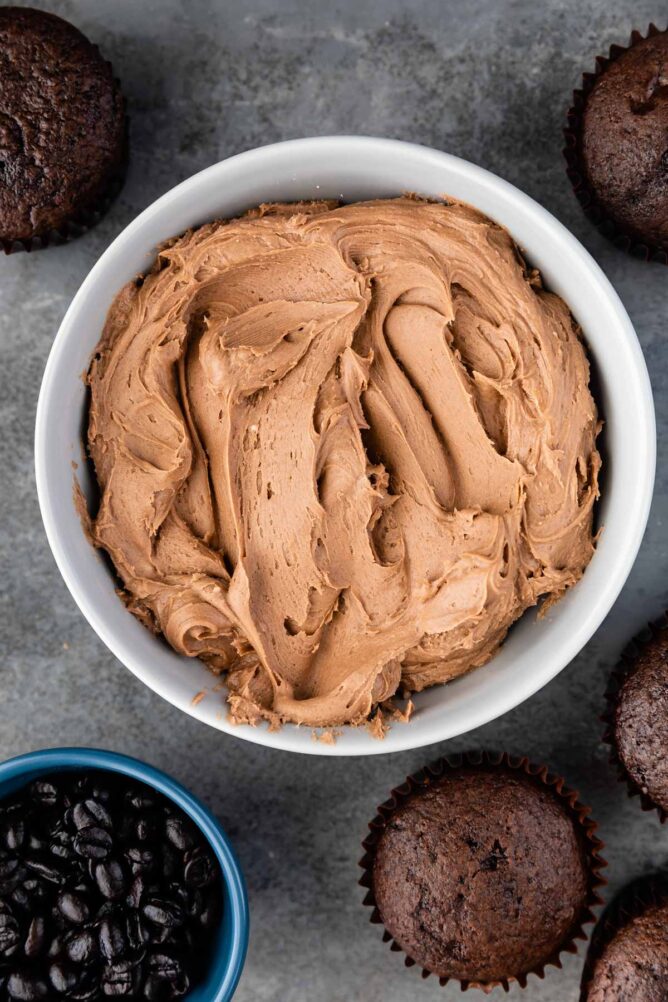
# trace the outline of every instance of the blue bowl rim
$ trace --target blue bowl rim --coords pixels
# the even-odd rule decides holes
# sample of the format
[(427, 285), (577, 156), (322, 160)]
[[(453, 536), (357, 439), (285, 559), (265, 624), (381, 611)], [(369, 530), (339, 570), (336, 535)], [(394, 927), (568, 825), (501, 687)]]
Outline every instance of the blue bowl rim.
[(235, 854), (227, 835), (219, 822), (208, 808), (179, 782), (163, 771), (136, 758), (108, 750), (85, 747), (61, 747), (41, 750), (20, 755), (0, 763), (0, 800), (2, 796), (2, 785), (13, 780), (19, 780), (23, 774), (39, 770), (50, 771), (75, 768), (107, 770), (126, 775), (154, 788), (176, 804), (195, 822), (214, 849), (220, 865), (230, 908), (230, 920), (229, 951), (221, 982), (207, 1002), (229, 1002), (237, 986), (244, 964), (248, 945), (250, 920), (245, 882)]

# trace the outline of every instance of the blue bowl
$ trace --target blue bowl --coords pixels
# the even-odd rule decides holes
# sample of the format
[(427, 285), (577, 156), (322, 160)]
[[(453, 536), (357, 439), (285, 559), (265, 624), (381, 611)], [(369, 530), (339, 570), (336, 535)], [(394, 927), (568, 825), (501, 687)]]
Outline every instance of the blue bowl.
[(225, 894), (222, 920), (217, 940), (214, 944), (211, 967), (207, 980), (186, 996), (187, 1002), (228, 1002), (234, 994), (245, 960), (249, 934), (249, 917), (245, 883), (231, 845), (222, 827), (210, 811), (180, 784), (164, 773), (138, 760), (109, 751), (81, 748), (60, 748), (40, 751), (16, 757), (0, 764), (0, 799), (7, 797), (33, 780), (50, 772), (99, 769), (122, 774), (144, 783), (158, 791), (176, 804), (199, 828), (212, 846), (220, 866)]

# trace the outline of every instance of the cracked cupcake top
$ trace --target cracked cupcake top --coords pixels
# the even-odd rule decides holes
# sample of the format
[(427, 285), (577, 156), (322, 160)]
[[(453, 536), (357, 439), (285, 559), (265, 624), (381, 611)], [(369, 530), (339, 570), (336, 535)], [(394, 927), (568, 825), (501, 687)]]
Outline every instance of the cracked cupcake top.
[(588, 387), (589, 367), (577, 329), (565, 303), (543, 289), (537, 272), (528, 272), (509, 234), (466, 204), (399, 199), (337, 206), (327, 203), (264, 206), (239, 219), (206, 225), (162, 247), (153, 271), (118, 293), (89, 372), (91, 394), (88, 439), (100, 489), (100, 506), (91, 526), (95, 543), (108, 552), (122, 580), (129, 608), (177, 649), (226, 674), (232, 718), (242, 721), (291, 721), (320, 727), (363, 722), (390, 696), (443, 682), (490, 660), (514, 620), (543, 595), (555, 599), (579, 578), (593, 553), (592, 510), (598, 492), (597, 411)]

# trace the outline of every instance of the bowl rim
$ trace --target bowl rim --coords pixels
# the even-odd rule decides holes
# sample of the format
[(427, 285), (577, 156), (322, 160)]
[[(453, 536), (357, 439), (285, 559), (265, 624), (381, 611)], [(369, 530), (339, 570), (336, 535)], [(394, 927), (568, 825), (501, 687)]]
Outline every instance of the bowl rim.
[[(35, 458), (37, 491), (46, 534), (57, 565), (80, 611), (111, 652), (149, 687), (178, 708), (223, 731), (265, 746), (309, 754), (338, 755), (382, 754), (425, 746), (472, 730), (495, 719), (519, 705), (554, 678), (583, 648), (610, 610), (633, 566), (646, 526), (652, 498), (656, 456), (655, 421), (652, 392), (644, 356), (628, 314), (607, 276), (577, 238), (545, 208), (518, 188), (488, 170), (448, 153), (409, 142), (365, 136), (340, 135), (288, 140), (242, 152), (202, 170), (166, 192), (132, 220), (110, 244), (87, 275), (66, 312), (49, 355), (40, 390), (35, 425)], [(108, 261), (119, 255), (148, 222), (169, 209), (170, 205), (215, 177), (222, 183), (224, 176), (242, 170), (249, 175), (268, 162), (277, 161), (284, 171), (291, 158), (303, 158), (312, 153), (348, 154), (354, 146), (359, 155), (418, 157), (426, 166), (446, 168), (449, 174), (493, 190), (497, 197), (540, 228), (549, 229), (554, 240), (577, 261), (589, 283), (595, 283), (617, 321), (636, 383), (637, 419), (644, 433), (638, 438), (636, 465), (644, 474), (628, 497), (629, 526), (623, 551), (576, 629), (560, 643), (560, 658), (547, 670), (544, 666), (532, 677), (519, 679), (493, 706), (478, 698), (476, 708), (468, 707), (465, 719), (441, 734), (415, 729), (413, 720), (407, 727), (395, 728), (384, 742), (369, 739), (362, 747), (350, 747), (341, 741), (331, 744), (300, 740), (291, 732), (299, 730), (290, 724), (275, 732), (264, 726), (233, 725), (221, 717), (215, 720), (196, 704), (186, 703), (125, 647), (78, 581), (67, 551), (67, 542), (53, 515), (46, 464), (49, 411), (58, 392), (53, 379), (61, 352), (73, 332), (79, 307), (95, 286)]]
[(162, 770), (131, 756), (103, 749), (88, 747), (55, 747), (22, 754), (0, 762), (0, 801), (3, 797), (3, 786), (30, 774), (75, 769), (86, 769), (108, 771), (124, 775), (150, 786), (175, 804), (194, 822), (211, 845), (219, 863), (229, 908), (229, 949), (223, 973), (214, 995), (209, 997), (208, 1002), (228, 1002), (232, 999), (244, 966), (249, 940), (250, 921), (246, 885), (238, 860), (227, 834), (216, 817), (200, 800), (178, 781)]

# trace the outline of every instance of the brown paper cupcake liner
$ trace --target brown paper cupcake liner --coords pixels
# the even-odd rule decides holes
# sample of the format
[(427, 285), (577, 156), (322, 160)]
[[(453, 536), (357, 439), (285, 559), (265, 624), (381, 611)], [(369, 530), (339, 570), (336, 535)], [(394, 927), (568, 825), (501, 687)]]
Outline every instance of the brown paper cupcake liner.
[[(390, 798), (377, 808), (377, 815), (369, 824), (370, 833), (363, 841), (364, 854), (359, 864), (364, 872), (359, 882), (367, 891), (363, 904), (372, 909), (370, 920), (373, 924), (383, 924), (373, 891), (373, 866), (378, 842), (387, 822), (397, 808), (422, 789), (441, 778), (447, 770), (457, 770), (462, 766), (480, 766), (523, 772), (537, 783), (547, 786), (561, 799), (583, 834), (583, 842), (589, 854), (590, 872), (588, 894), (581, 913), (569, 936), (559, 948), (537, 967), (525, 973), (493, 981), (459, 980), (461, 990), (476, 988), (487, 994), (498, 986), (508, 991), (513, 982), (524, 988), (531, 973), (542, 979), (548, 966), (561, 967), (561, 953), (578, 953), (577, 940), (586, 941), (587, 936), (583, 928), (595, 920), (592, 909), (603, 902), (596, 890), (608, 883), (600, 873), (607, 864), (600, 854), (605, 844), (596, 836), (597, 824), (590, 816), (590, 808), (580, 803), (578, 792), (568, 787), (562, 777), (549, 772), (547, 766), (533, 764), (525, 757), (514, 757), (502, 752), (482, 751), (464, 753), (439, 759), (407, 778), (405, 782), (391, 791)], [(404, 953), (405, 967), (418, 966), (384, 927), (383, 942), (389, 943), (391, 951)], [(441, 986), (458, 979), (437, 977)], [(421, 976), (426, 979), (433, 973), (423, 966)]]
[(592, 221), (599, 231), (621, 249), (642, 260), (668, 264), (668, 252), (664, 249), (638, 240), (627, 233), (605, 213), (588, 184), (581, 156), (581, 133), (583, 114), (587, 99), (597, 80), (617, 58), (640, 41), (663, 32), (652, 22), (644, 36), (639, 30), (632, 30), (628, 46), (612, 45), (607, 56), (596, 56), (594, 72), (583, 72), (581, 88), (573, 91), (573, 103), (567, 114), (567, 126), (563, 131), (566, 144), (563, 151), (567, 166), (567, 173), (574, 192), (586, 216)]
[(622, 889), (608, 905), (594, 928), (581, 977), (580, 1002), (586, 1002), (586, 997), (596, 965), (607, 945), (620, 930), (631, 921), (642, 914), (647, 907), (665, 902), (668, 898), (668, 873), (659, 872), (638, 878)]
[[(121, 92), (124, 112), (124, 130), (122, 155), (117, 168), (103, 192), (90, 204), (77, 211), (59, 227), (41, 235), (24, 240), (0, 240), (0, 244), (6, 256), (17, 252), (31, 252), (67, 243), (93, 228), (105, 215), (125, 184), (129, 159), (129, 123), (126, 100)], [(120, 92), (120, 80), (114, 76), (114, 81)], [(99, 51), (98, 47), (94, 46), (95, 51)], [(111, 69), (111, 65), (107, 60), (107, 64)]]
[(668, 611), (659, 619), (651, 623), (630, 641), (612, 672), (606, 690), (606, 709), (601, 719), (605, 726), (603, 739), (610, 749), (609, 761), (615, 767), (619, 781), (626, 785), (629, 797), (639, 797), (641, 809), (645, 811), (656, 811), (662, 824), (668, 819), (668, 813), (648, 796), (628, 773), (618, 752), (615, 735), (615, 718), (618, 695), (626, 679), (635, 666), (636, 660), (648, 643), (660, 633), (668, 630)]

